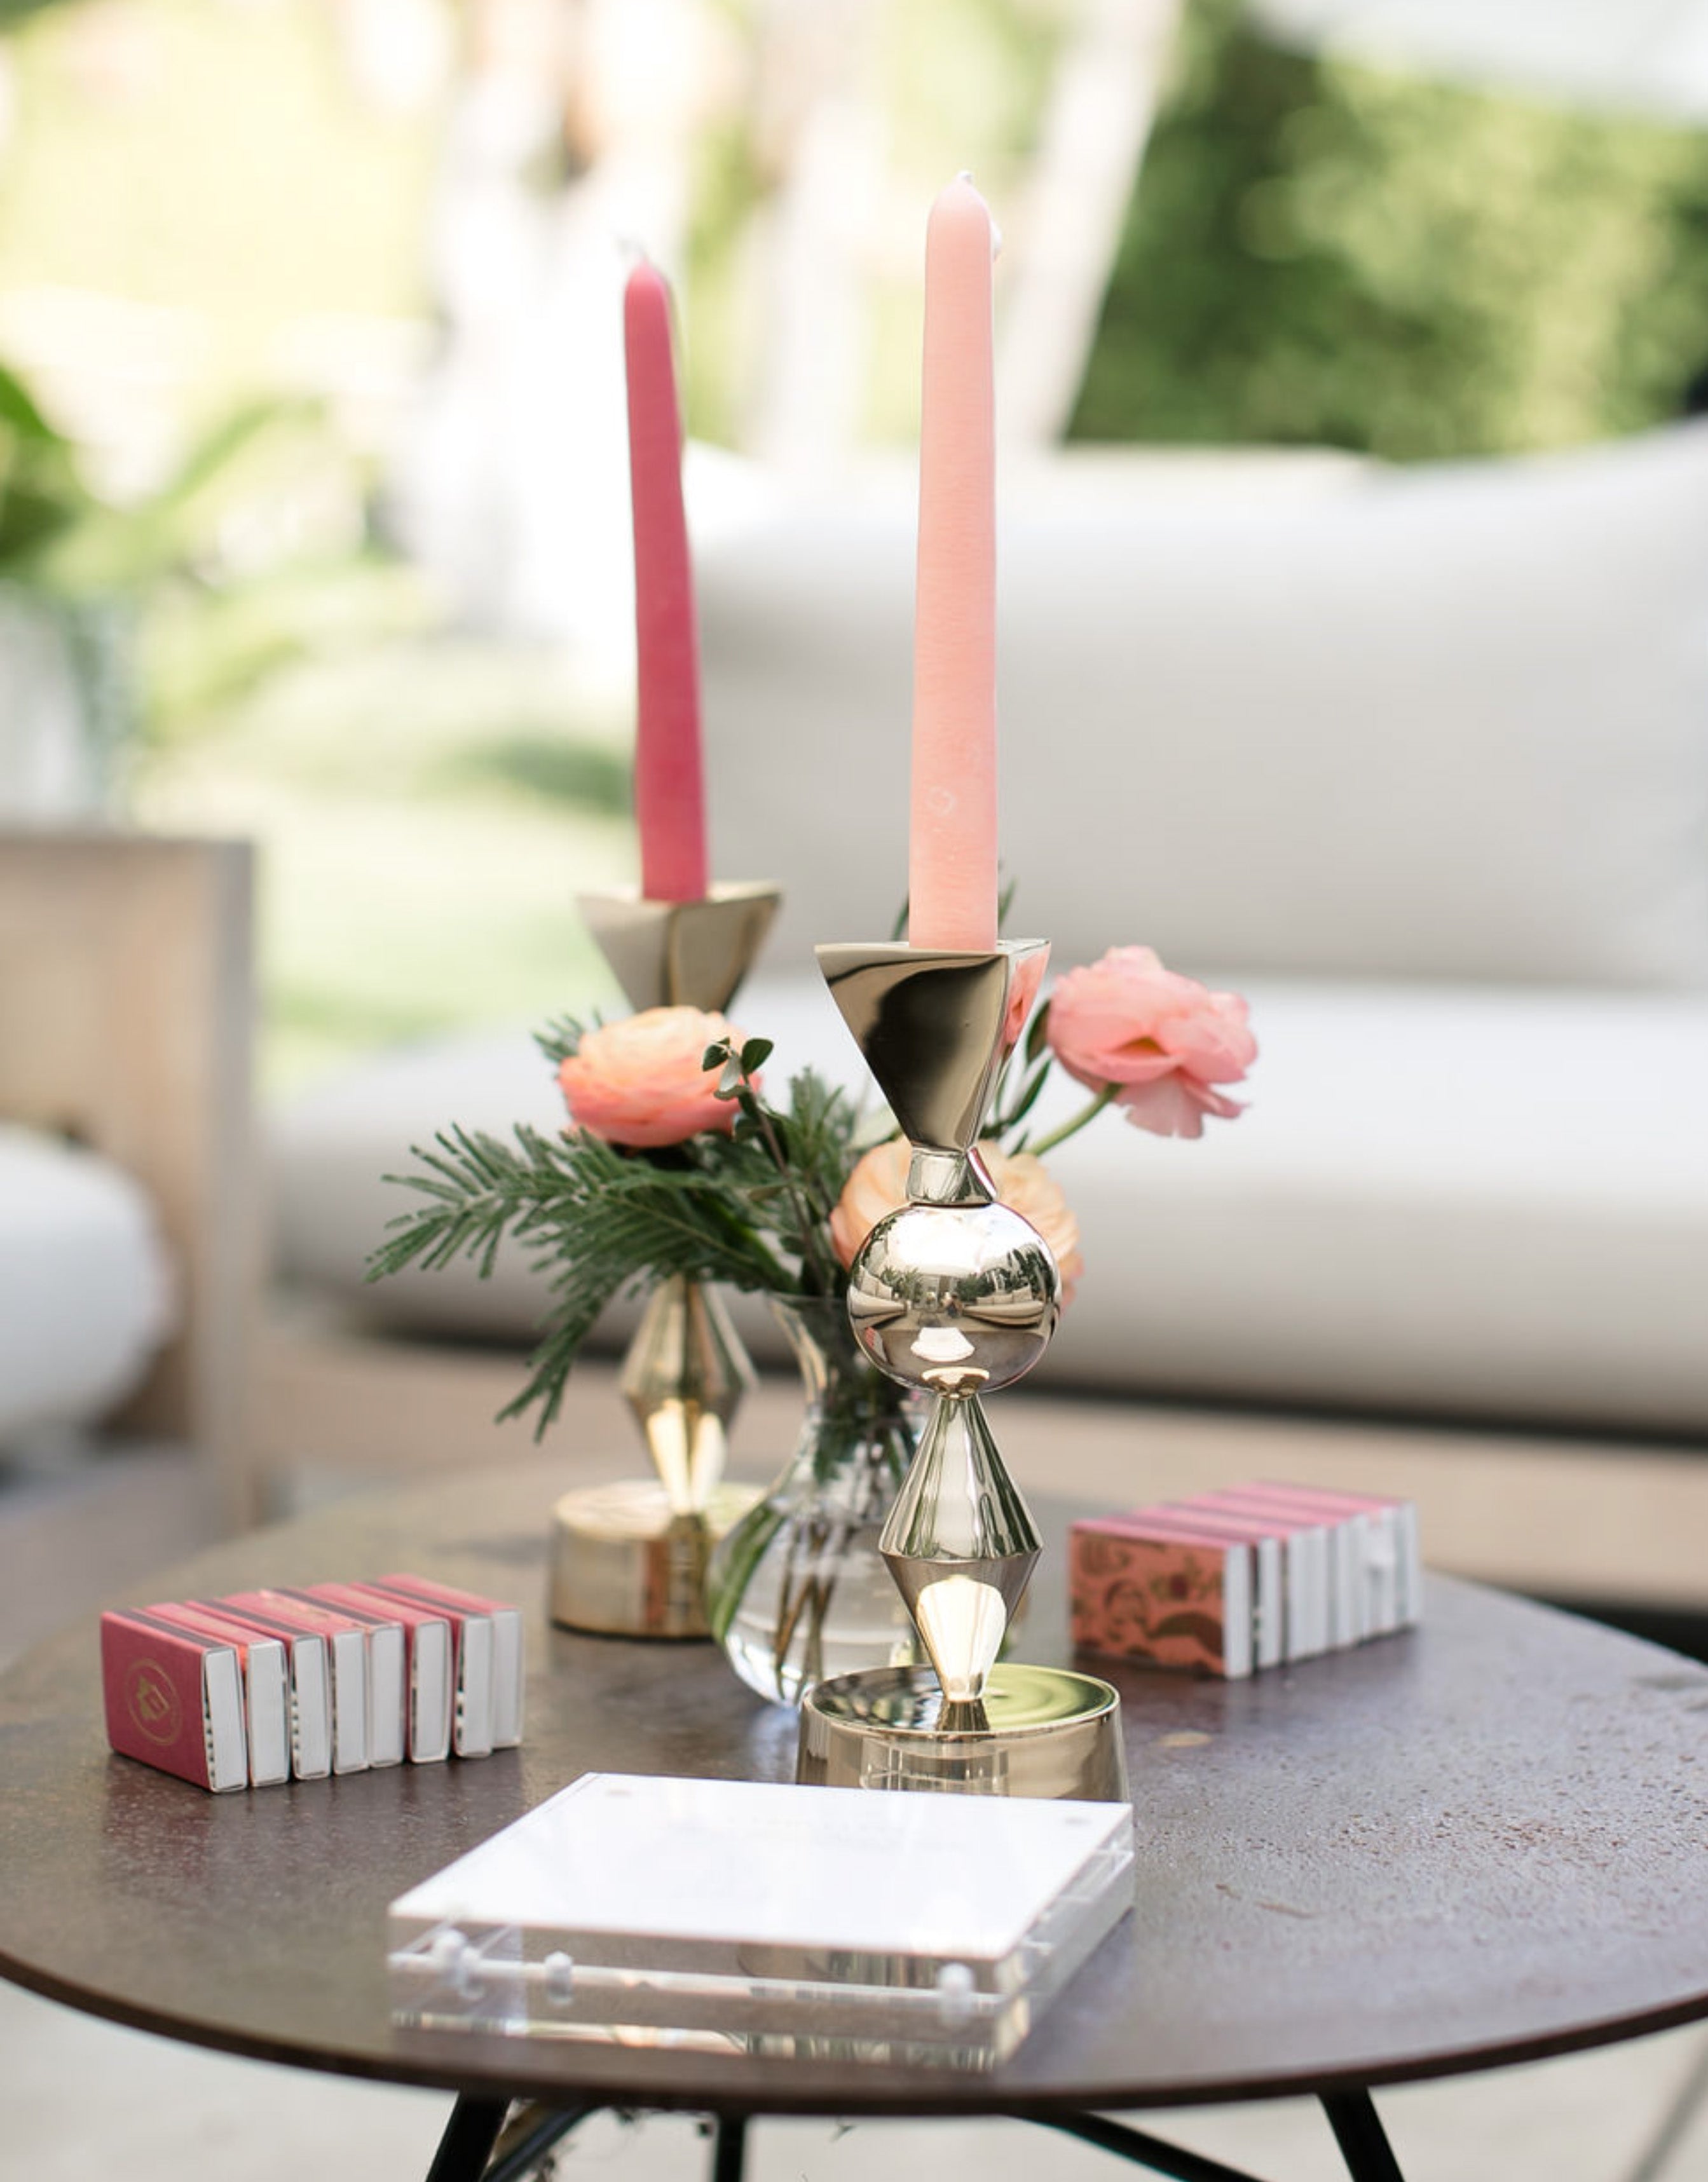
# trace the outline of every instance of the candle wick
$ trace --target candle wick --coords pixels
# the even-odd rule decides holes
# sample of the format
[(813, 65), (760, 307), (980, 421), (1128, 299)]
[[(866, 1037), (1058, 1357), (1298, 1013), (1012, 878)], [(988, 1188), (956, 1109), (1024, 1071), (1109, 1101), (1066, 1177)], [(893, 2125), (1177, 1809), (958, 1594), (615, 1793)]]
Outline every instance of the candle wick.
[(644, 245), (635, 236), (618, 230), (614, 238), (618, 253), (626, 269), (631, 271), (641, 267), (653, 268), (653, 261)]
[[(1004, 246), (1002, 233), (993, 215), (990, 214), (988, 206), (986, 209), (990, 225), (992, 256), (993, 262), (1000, 258)], [(972, 169), (963, 169), (957, 171), (955, 180), (977, 189)]]

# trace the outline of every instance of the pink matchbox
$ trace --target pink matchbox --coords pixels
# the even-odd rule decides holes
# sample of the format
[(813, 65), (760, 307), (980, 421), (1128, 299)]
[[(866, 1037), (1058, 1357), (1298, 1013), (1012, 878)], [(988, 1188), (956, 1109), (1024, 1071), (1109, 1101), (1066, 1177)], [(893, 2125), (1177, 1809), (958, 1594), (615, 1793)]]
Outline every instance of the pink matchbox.
[(1188, 1518), (1148, 1536), (1138, 1519), (1117, 1516), (1077, 1521), (1070, 1531), (1069, 1569), (1073, 1639), (1077, 1648), (1237, 1680), (1250, 1675), (1254, 1666), (1252, 1547), (1208, 1529), (1194, 1530)]
[(249, 1783), (241, 1665), (233, 1647), (175, 1627), (144, 1610), (105, 1612), (99, 1625), (108, 1742), (114, 1751), (214, 1792), (241, 1789)]
[(299, 1636), (313, 1636), (324, 1646), (328, 1676), (330, 1771), (340, 1775), (369, 1769), (367, 1715), (368, 1657), (366, 1632), (352, 1621), (312, 1603), (306, 1604), (281, 1592), (265, 1589), (230, 1594), (220, 1603), (225, 1609)]
[(494, 1748), (514, 1747), (522, 1741), (525, 1694), (525, 1657), (522, 1614), (516, 1606), (407, 1573), (394, 1573), (378, 1579), (378, 1587), (422, 1607), (454, 1615), (482, 1617), (491, 1625), (492, 1693), (491, 1742)]
[(424, 1612), (440, 1617), (448, 1631), (451, 1648), (452, 1717), (451, 1748), (458, 1757), (490, 1756), (492, 1749), (493, 1673), (493, 1633), (490, 1616), (477, 1609), (448, 1603), (448, 1593), (430, 1600), (388, 1579), (372, 1580), (362, 1587), (373, 1597), (392, 1602), (402, 1616)]
[(1317, 1487), (1285, 1486), (1267, 1482), (1250, 1488), (1278, 1505), (1284, 1500), (1297, 1509), (1316, 1510), (1316, 1520), (1356, 1526), (1363, 1546), (1363, 1575), (1369, 1589), (1370, 1634), (1417, 1625), (1422, 1615), (1422, 1568), (1417, 1504), (1389, 1496), (1345, 1493)]
[(197, 1602), (175, 1602), (151, 1605), (147, 1613), (192, 1636), (233, 1648), (239, 1666), (244, 1694), (249, 1786), (276, 1785), (291, 1778), (291, 1762), (288, 1675), (283, 1645)]
[(360, 1582), (319, 1584), (309, 1587), (315, 1600), (356, 1619), (382, 1616), (387, 1623), (401, 1625), (404, 1633), (407, 1719), (407, 1756), (414, 1764), (442, 1761), (450, 1753), (453, 1723), (452, 1626), (445, 1617)]

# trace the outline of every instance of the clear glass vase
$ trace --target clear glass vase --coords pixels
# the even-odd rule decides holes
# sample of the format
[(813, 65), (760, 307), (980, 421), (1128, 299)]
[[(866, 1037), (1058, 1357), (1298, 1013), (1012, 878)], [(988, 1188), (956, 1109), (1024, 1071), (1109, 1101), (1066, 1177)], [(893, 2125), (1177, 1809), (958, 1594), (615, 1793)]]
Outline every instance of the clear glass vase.
[(915, 1452), (925, 1408), (919, 1397), (878, 1373), (855, 1345), (842, 1299), (772, 1299), (801, 1371), (807, 1405), (795, 1452), (771, 1489), (714, 1550), (707, 1580), (707, 1620), (740, 1679), (768, 1701), (793, 1706), (818, 1681), (868, 1667), (911, 1663), (918, 1657), (912, 1625), (878, 1548), (884, 1522)]

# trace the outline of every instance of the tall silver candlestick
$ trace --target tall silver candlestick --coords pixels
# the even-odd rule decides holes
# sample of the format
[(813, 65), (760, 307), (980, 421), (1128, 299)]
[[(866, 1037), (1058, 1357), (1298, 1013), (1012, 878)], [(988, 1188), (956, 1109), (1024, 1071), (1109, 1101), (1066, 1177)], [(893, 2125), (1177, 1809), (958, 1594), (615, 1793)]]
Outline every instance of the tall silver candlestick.
[[(553, 1508), (551, 1617), (567, 1626), (634, 1636), (678, 1638), (707, 1636), (702, 1592), (709, 1549), (749, 1509), (754, 1491), (722, 1481), (729, 1427), (753, 1376), (738, 1335), (718, 1293), (679, 1276), (661, 1282), (650, 1297), (624, 1361), (620, 1384), (654, 1464), (655, 1475), (566, 1493)], [(733, 1000), (767, 936), (781, 897), (774, 885), (718, 884), (705, 900), (682, 903), (648, 900), (632, 892), (585, 895), (578, 905), (630, 1004), (638, 1011), (678, 1004), (719, 1011)]]
[(1018, 1380), (1042, 1356), (1060, 1315), (1060, 1277), (1047, 1244), (1026, 1220), (1000, 1203), (976, 1147), (993, 1090), (1035, 1003), (1047, 961), (1047, 943), (1023, 940), (983, 951), (930, 950), (902, 944), (821, 945), (818, 958), (832, 994), (912, 1149), (906, 1205), (877, 1225), (850, 1267), (849, 1314), (857, 1340), (885, 1373), (935, 1398), (925, 1432), (879, 1542), (931, 1666), (875, 1669), (820, 1684), (803, 1701), (798, 1770), (801, 1780), (841, 1785), (1125, 1799), (1117, 1695), (1106, 1681), (1074, 1672), (1001, 1664), (1003, 1643), (1041, 1548), (1039, 1535), (990, 1433), (981, 1397)]

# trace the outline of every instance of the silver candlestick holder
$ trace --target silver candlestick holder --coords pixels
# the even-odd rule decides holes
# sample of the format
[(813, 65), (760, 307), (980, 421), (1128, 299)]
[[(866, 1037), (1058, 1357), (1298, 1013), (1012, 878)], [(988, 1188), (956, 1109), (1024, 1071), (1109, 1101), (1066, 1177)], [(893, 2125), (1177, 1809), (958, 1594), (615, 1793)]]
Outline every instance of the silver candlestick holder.
[(1060, 1276), (1047, 1244), (1026, 1220), (1001, 1203), (976, 1148), (993, 1090), (1033, 1009), (1048, 961), (1047, 943), (1022, 940), (983, 951), (930, 950), (902, 944), (821, 945), (817, 955), (829, 988), (911, 1148), (907, 1205), (877, 1224), (849, 1271), (849, 1315), (857, 1341), (884, 1373), (934, 1398), (920, 1445), (883, 1531), (879, 1548), (911, 1614), (930, 1666), (869, 1670), (818, 1684), (803, 1701), (797, 1776), (817, 1784), (1126, 1800), (1117, 1694), (1106, 1681), (1068, 1670), (1006, 1664), (1000, 1653), (1041, 1548), (1038, 1531), (991, 1435), (981, 1398), (1018, 1380), (1041, 1358), (1060, 1315)]
[[(653, 1475), (568, 1492), (553, 1507), (550, 1609), (553, 1620), (572, 1628), (638, 1637), (681, 1638), (708, 1636), (703, 1603), (704, 1571), (712, 1548), (749, 1509), (757, 1492), (723, 1481), (729, 1428), (754, 1375), (723, 1301), (714, 1290), (677, 1276), (654, 1288), (625, 1358), (619, 1384), (653, 1462)], [(762, 945), (781, 899), (774, 885), (717, 884), (705, 900), (679, 903), (649, 900), (631, 891), (580, 896), (577, 905), (634, 1009), (682, 1005), (719, 1011), (731, 1002)]]

